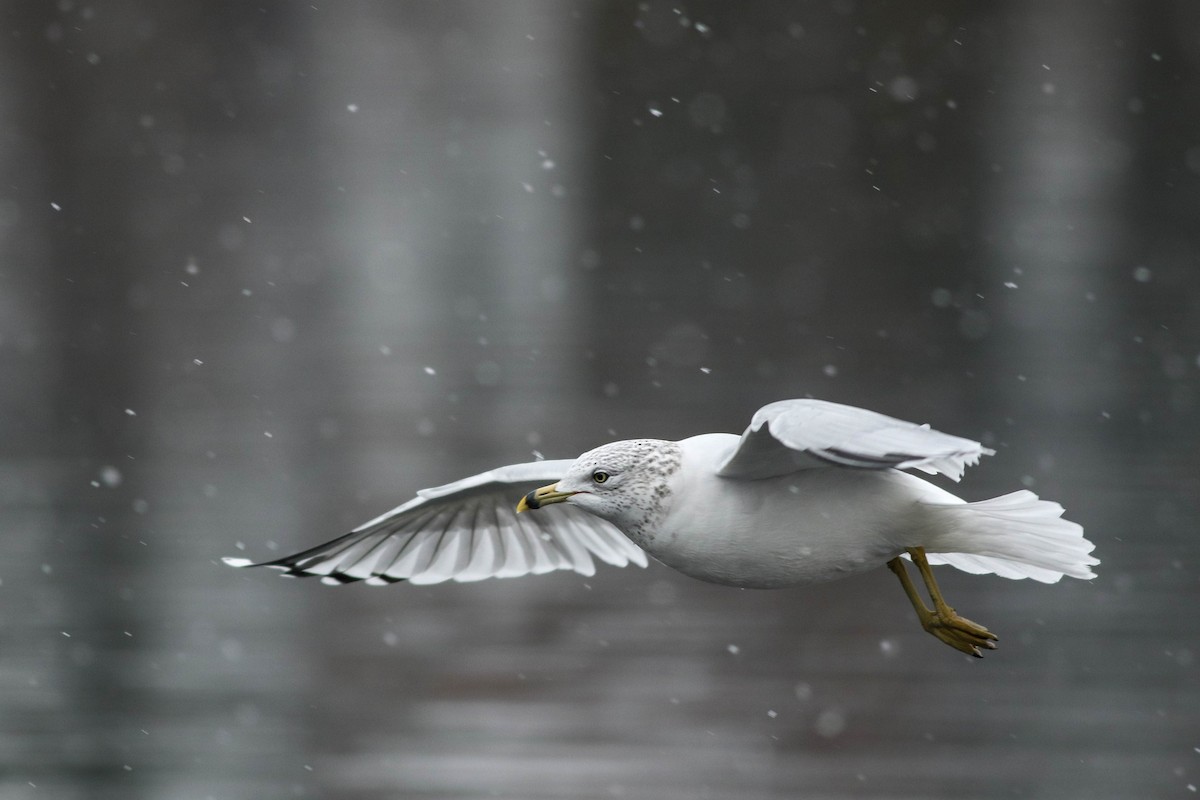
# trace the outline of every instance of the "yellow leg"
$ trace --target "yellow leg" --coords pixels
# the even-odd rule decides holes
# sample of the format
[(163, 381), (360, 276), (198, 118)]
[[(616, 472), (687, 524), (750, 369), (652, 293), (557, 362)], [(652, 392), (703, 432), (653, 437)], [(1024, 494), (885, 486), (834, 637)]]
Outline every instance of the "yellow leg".
[(903, 560), (898, 556), (886, 564), (898, 577), (904, 590), (915, 610), (923, 628), (941, 641), (962, 652), (978, 657), (983, 657), (980, 648), (995, 649), (998, 637), (982, 626), (960, 616), (945, 601), (937, 584), (923, 549), (918, 547), (906, 549), (909, 555), (918, 568), (933, 604), (933, 610), (927, 607), (910, 578)]

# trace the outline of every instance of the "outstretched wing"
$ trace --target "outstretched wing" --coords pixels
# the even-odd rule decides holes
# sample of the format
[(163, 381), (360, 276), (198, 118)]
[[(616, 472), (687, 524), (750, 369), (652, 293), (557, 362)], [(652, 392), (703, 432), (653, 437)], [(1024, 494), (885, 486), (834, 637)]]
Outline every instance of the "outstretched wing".
[(426, 585), (451, 580), (460, 582), (543, 573), (564, 568), (586, 575), (594, 574), (593, 556), (614, 566), (647, 565), (646, 554), (611, 524), (569, 504), (559, 504), (538, 513), (516, 515), (515, 506), (520, 497), (538, 486), (559, 479), (573, 461), (559, 460), (510, 465), (441, 486), (419, 491), (416, 498), (330, 542), (276, 560), (254, 563), (246, 559), (224, 558), (225, 563), (236, 567), (265, 566), (284, 570), (290, 576), (321, 576), (325, 583), (345, 583), (362, 580), (375, 585), (405, 581)]
[(919, 425), (863, 409), (820, 400), (797, 399), (774, 402), (757, 411), (734, 451), (718, 469), (717, 474), (724, 477), (752, 480), (786, 474), (808, 468), (833, 465), (863, 469), (912, 468), (931, 474), (941, 473), (958, 482), (967, 466), (975, 465), (982, 455), (992, 455), (993, 451), (974, 441), (938, 432), (927, 425)]

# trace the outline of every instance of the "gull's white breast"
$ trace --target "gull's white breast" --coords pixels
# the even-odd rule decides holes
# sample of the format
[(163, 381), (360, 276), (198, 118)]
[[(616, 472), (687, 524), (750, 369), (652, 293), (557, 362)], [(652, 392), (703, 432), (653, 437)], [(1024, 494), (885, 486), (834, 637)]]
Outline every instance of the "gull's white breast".
[(637, 542), (662, 562), (686, 574), (711, 582), (755, 588), (770, 588), (838, 578), (881, 565), (920, 540), (931, 522), (916, 501), (920, 499), (954, 502), (956, 498), (919, 478), (892, 470), (826, 468), (804, 469), (788, 475), (757, 480), (719, 478), (714, 471), (739, 440), (731, 434), (708, 434), (681, 441), (683, 460), (671, 483), (672, 497), (668, 512), (647, 540)]

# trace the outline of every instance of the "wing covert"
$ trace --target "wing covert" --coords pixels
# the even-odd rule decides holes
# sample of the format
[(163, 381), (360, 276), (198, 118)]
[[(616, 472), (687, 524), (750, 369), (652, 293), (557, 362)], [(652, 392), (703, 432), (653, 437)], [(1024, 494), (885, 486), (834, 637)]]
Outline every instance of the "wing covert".
[(958, 482), (967, 466), (975, 465), (980, 457), (994, 452), (975, 441), (939, 432), (926, 425), (919, 425), (860, 408), (820, 400), (796, 399), (771, 403), (757, 411), (734, 451), (718, 469), (717, 474), (728, 478), (757, 479), (792, 473), (802, 469), (833, 465), (860, 469), (915, 469), (932, 474), (941, 473)]

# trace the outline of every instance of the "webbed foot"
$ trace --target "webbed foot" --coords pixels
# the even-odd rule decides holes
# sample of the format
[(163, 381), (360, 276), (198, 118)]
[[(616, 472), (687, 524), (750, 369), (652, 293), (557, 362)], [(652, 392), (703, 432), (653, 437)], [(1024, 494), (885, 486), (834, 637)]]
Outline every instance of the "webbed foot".
[(922, 628), (946, 644), (964, 653), (982, 658), (981, 648), (991, 650), (996, 649), (998, 637), (985, 627), (957, 614), (952, 608), (946, 606), (944, 610), (925, 610), (925, 614), (920, 614)]
[(927, 590), (935, 606), (931, 609), (927, 607), (914, 586), (900, 557), (890, 560), (887, 565), (898, 577), (917, 614), (923, 629), (944, 643), (964, 653), (977, 657), (982, 657), (982, 649), (992, 650), (997, 648), (998, 637), (983, 626), (957, 614), (955, 610), (946, 603), (934, 578), (923, 548), (910, 548), (907, 552), (920, 571)]

